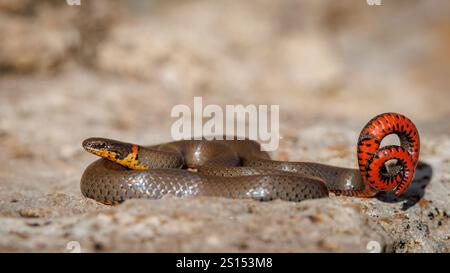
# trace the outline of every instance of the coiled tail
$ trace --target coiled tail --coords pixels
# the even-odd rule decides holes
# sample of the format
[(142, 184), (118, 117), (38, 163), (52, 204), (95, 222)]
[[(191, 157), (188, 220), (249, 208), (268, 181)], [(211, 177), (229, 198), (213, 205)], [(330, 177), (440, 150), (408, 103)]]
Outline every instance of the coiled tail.
[[(385, 191), (394, 190), (395, 196), (400, 196), (408, 187), (412, 181), (414, 176), (414, 172), (418, 161), (420, 149), (420, 141), (418, 131), (416, 127), (411, 120), (401, 114), (393, 113), (386, 113), (377, 116), (370, 120), (363, 129), (359, 137), (357, 148), (358, 163), (362, 178), (367, 188), (373, 191)], [(398, 136), (400, 140), (400, 146), (393, 145), (380, 148), (381, 141), (389, 134), (394, 134)], [(385, 165), (392, 160), (396, 160), (396, 166), (389, 168)]]

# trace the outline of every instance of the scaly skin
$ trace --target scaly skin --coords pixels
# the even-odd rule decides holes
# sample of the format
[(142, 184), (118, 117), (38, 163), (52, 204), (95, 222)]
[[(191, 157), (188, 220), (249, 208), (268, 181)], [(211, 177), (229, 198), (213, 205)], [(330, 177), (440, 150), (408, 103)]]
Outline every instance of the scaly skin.
[[(391, 113), (386, 113), (373, 118), (362, 130), (358, 143), (358, 154), (359, 170), (306, 162), (288, 162), (271, 160), (267, 153), (261, 151), (258, 143), (251, 140), (195, 140), (179, 141), (146, 147), (103, 138), (91, 138), (84, 141), (83, 146), (87, 151), (102, 157), (87, 167), (81, 179), (81, 191), (85, 196), (107, 204), (118, 203), (131, 198), (146, 198), (157, 199), (166, 194), (172, 194), (179, 197), (199, 195), (235, 198), (251, 198), (259, 200), (267, 200), (280, 199), (290, 201), (301, 201), (307, 199), (328, 197), (330, 191), (336, 194), (364, 197), (370, 197), (381, 191), (393, 190), (399, 196), (411, 183), (418, 158), (420, 144), (417, 129), (411, 121), (402, 115)], [(389, 146), (379, 149), (382, 138), (393, 133), (400, 137), (401, 146)], [(397, 160), (396, 166), (386, 171), (385, 163), (393, 158)], [(187, 170), (187, 168), (198, 169), (197, 173)]]

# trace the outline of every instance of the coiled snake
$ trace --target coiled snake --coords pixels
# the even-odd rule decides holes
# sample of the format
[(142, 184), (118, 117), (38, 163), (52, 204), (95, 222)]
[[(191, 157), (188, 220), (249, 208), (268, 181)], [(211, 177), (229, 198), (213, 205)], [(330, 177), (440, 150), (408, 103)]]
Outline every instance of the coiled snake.
[[(280, 199), (290, 201), (327, 197), (330, 192), (349, 196), (370, 197), (381, 191), (393, 191), (398, 196), (402, 194), (412, 181), (419, 154), (420, 146), (419, 134), (414, 124), (405, 116), (395, 113), (386, 113), (374, 117), (363, 129), (358, 139), (357, 150), (359, 169), (342, 168), (317, 163), (277, 161), (270, 159), (269, 155), (261, 150), (257, 142), (250, 140), (184, 140), (146, 147), (103, 138), (88, 138), (83, 143), (83, 147), (89, 152), (102, 157), (88, 166), (81, 179), (81, 191), (83, 195), (106, 204), (118, 203), (131, 198), (146, 198), (157, 199), (166, 194), (172, 194), (179, 197), (200, 195), (236, 198), (251, 198), (259, 200), (267, 200)], [(381, 140), (389, 134), (396, 134), (400, 140), (400, 146), (393, 145), (380, 148)], [(396, 161), (395, 165), (391, 164), (392, 160)]]

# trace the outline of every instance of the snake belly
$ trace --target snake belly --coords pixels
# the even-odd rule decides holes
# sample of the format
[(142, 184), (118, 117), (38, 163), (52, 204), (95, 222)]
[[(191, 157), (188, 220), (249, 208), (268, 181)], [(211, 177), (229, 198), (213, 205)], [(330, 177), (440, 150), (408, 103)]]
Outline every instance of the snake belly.
[[(358, 157), (360, 169), (344, 168), (309, 162), (293, 162), (272, 160), (267, 152), (261, 151), (259, 144), (252, 140), (183, 140), (146, 147), (104, 138), (91, 138), (83, 141), (83, 147), (88, 151), (102, 157), (89, 165), (84, 172), (81, 179), (81, 192), (85, 196), (106, 204), (113, 204), (134, 198), (158, 199), (169, 193), (178, 197), (197, 196), (211, 196), (233, 198), (250, 198), (263, 201), (278, 199), (297, 202), (307, 199), (323, 198), (329, 196), (329, 192), (352, 196), (371, 197), (381, 190), (392, 190), (401, 185), (401, 193), (411, 181), (418, 158), (419, 139), (416, 127), (405, 116), (398, 116), (397, 123), (381, 124), (387, 128), (380, 130), (380, 120), (396, 120), (396, 113), (387, 113), (375, 117), (363, 128), (358, 143)], [(391, 133), (399, 135), (401, 146), (384, 147), (381, 153), (378, 148), (382, 138)], [(382, 166), (391, 159), (398, 159), (398, 166), (387, 170)], [(372, 170), (378, 168), (374, 174)]]

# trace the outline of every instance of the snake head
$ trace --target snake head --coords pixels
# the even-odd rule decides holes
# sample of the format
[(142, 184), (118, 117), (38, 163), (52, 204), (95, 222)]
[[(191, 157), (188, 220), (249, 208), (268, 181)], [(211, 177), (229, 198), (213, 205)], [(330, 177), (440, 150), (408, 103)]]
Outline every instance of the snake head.
[(85, 150), (93, 154), (109, 160), (131, 169), (141, 170), (148, 169), (148, 167), (143, 165), (139, 164), (138, 157), (140, 147), (138, 145), (105, 138), (89, 138), (83, 141), (82, 145)]

